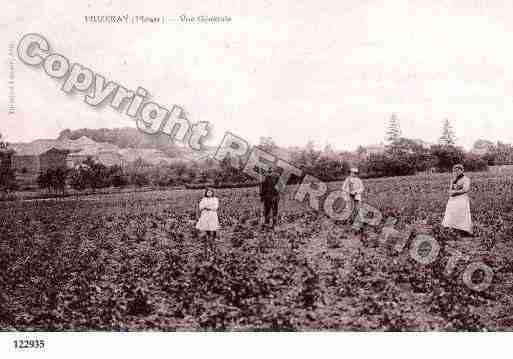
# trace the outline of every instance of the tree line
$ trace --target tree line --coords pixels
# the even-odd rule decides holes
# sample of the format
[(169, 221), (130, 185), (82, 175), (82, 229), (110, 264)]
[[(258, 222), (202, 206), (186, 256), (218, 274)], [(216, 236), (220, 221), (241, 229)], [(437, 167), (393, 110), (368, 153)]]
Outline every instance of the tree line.
[[(258, 147), (285, 160), (301, 170), (305, 174), (311, 175), (323, 181), (336, 181), (344, 179), (353, 165), (359, 168), (361, 177), (368, 178), (409, 175), (421, 172), (449, 172), (454, 164), (463, 163), (467, 171), (485, 171), (489, 165), (506, 164), (513, 164), (513, 146), (482, 140), (477, 141), (473, 148), (480, 150), (479, 154), (468, 152), (456, 145), (457, 139), (449, 121), (443, 121), (441, 136), (437, 144), (427, 145), (418, 140), (403, 137), (399, 118), (394, 113), (389, 120), (385, 133), (386, 144), (381, 151), (370, 153), (362, 146), (354, 152), (344, 151), (335, 151), (329, 144), (322, 150), (317, 149), (312, 141), (302, 148), (284, 148), (277, 146), (271, 137), (261, 138)], [(126, 166), (107, 166), (89, 159), (75, 169), (51, 169), (39, 175), (37, 182), (40, 188), (53, 192), (63, 192), (69, 187), (78, 191), (101, 189), (111, 187), (141, 186), (164, 187), (185, 186), (191, 188), (201, 187), (207, 184), (217, 187), (235, 187), (256, 185), (255, 180), (244, 173), (241, 168), (232, 168), (229, 157), (220, 163), (210, 158), (201, 162), (178, 162), (171, 164), (152, 165), (140, 159)], [(83, 135), (95, 134), (95, 141), (120, 143), (124, 137), (127, 142), (123, 145), (132, 145), (128, 130), (84, 130), (71, 132), (63, 131), (60, 137), (77, 138)], [(17, 189), (16, 176), (11, 166), (2, 164), (0, 171), (0, 190), (4, 192)], [(0, 133), (0, 159), (4, 162), (12, 153), (7, 142), (2, 141)], [(292, 177), (290, 182), (299, 182), (301, 178)], [(283, 153), (287, 154), (286, 158), (282, 157)]]

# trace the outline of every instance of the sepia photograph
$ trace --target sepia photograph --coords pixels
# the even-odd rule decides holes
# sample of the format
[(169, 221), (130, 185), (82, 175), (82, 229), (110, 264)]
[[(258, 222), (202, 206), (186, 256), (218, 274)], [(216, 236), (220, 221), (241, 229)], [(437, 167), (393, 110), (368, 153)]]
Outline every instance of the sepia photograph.
[[(124, 342), (127, 357), (154, 340), (157, 346), (185, 341), (183, 356), (202, 347), (204, 357), (226, 350), (242, 353), (251, 345), (283, 357), (291, 347), (307, 356), (334, 356), (326, 341), (357, 345), (350, 356), (373, 349), (375, 356), (411, 339), (412, 351), (436, 338), (449, 347), (471, 349), (513, 330), (513, 52), (509, 45), (513, 35), (513, 3), (505, 0), (413, 0), (273, 1), (245, 2), (237, 0), (139, 2), (114, 0), (22, 0), (4, 2), (0, 15), (2, 54), (0, 105), (0, 345), (8, 356), (23, 353), (75, 353), (70, 343), (101, 353), (124, 355), (106, 341)], [(309, 342), (319, 350), (297, 349)]]

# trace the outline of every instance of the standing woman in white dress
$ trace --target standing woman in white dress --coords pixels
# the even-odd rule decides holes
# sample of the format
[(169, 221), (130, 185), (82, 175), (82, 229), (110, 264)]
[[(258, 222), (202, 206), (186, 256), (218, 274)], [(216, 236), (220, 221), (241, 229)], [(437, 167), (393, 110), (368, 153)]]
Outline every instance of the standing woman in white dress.
[(211, 237), (214, 240), (217, 236), (217, 231), (219, 228), (219, 224), (217, 212), (219, 205), (218, 199), (214, 196), (214, 192), (210, 187), (205, 190), (204, 198), (200, 201), (199, 206), (201, 213), (200, 217), (196, 225), (196, 229), (206, 232), (207, 238)]
[(453, 167), (453, 175), (449, 192), (450, 196), (447, 205), (443, 221), (442, 226), (465, 232), (472, 236), (472, 224), (470, 208), (470, 203), (468, 193), (470, 190), (470, 179), (464, 175), (464, 168), (462, 164), (458, 164)]

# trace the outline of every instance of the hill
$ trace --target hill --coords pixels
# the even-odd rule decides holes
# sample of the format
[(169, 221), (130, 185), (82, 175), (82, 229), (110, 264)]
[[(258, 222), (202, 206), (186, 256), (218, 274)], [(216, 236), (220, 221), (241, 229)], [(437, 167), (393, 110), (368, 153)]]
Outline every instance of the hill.
[(66, 129), (59, 134), (58, 140), (76, 140), (85, 137), (89, 138), (98, 143), (108, 143), (116, 146), (122, 149), (134, 148), (141, 149), (153, 149), (161, 151), (167, 156), (173, 158), (177, 157), (180, 158), (187, 157), (192, 152), (190, 149), (179, 146), (170, 141), (170, 137), (164, 134), (160, 135), (149, 135), (142, 132), (135, 128), (126, 127), (110, 129), (105, 128), (97, 129), (89, 129), (85, 128), (71, 131), (73, 130)]

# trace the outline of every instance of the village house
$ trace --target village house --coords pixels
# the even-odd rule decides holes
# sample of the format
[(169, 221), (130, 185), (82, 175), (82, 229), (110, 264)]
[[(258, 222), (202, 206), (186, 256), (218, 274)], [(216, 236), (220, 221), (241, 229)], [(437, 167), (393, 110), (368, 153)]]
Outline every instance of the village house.
[[(38, 140), (28, 143), (13, 144), (12, 146), (15, 153), (13, 157), (13, 165), (19, 177), (27, 181), (34, 181), (40, 172), (53, 167), (62, 167), (62, 155), (66, 153), (64, 163), (66, 168), (73, 168), (78, 166), (90, 158), (107, 166), (122, 165), (122, 159), (117, 146), (106, 143), (98, 143), (87, 137), (84, 136), (75, 140), (63, 139), (65, 140)], [(44, 161), (53, 158), (58, 162), (54, 165)], [(47, 153), (52, 148), (60, 152), (55, 151)]]
[(118, 150), (118, 152), (123, 160), (123, 164), (127, 165), (136, 161), (140, 160), (148, 164), (155, 165), (160, 165), (176, 163), (182, 161), (175, 159), (171, 158), (164, 153), (160, 150), (156, 149), (142, 148), (144, 149), (129, 148)]
[(106, 166), (122, 165), (122, 155), (119, 153), (120, 149), (115, 145), (107, 143), (99, 143), (85, 136), (84, 136), (76, 140), (68, 140), (60, 146), (72, 149), (73, 150), (68, 157), (67, 163), (69, 168), (74, 168), (80, 165), (89, 158)]
[(361, 147), (360, 152), (361, 155), (367, 158), (372, 155), (377, 155), (385, 153), (386, 149), (386, 146), (382, 143), (378, 144), (372, 145)]
[(15, 152), (12, 158), (12, 166), (16, 173), (17, 179), (20, 183), (28, 185), (36, 182), (40, 173), (44, 173), (50, 169), (62, 168), (66, 168), (66, 159), (69, 153), (69, 150), (58, 149), (53, 147), (49, 148), (38, 146), (26, 146), (15, 148)]
[(123, 162), (122, 157), (117, 151), (112, 151), (101, 149), (95, 148), (93, 149), (89, 148), (76, 152), (70, 153), (67, 159), (68, 168), (75, 168), (79, 166), (85, 162), (89, 158), (106, 166), (115, 166), (113, 165), (121, 166)]

